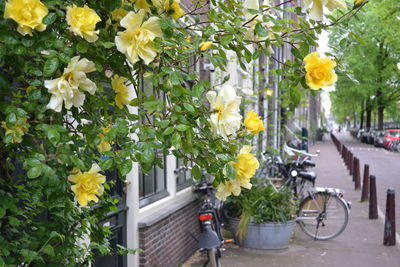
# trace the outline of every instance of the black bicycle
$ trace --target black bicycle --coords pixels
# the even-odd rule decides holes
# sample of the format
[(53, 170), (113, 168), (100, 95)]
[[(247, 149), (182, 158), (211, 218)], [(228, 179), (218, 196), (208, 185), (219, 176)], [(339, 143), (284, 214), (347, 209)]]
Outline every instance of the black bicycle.
[(221, 228), (223, 225), (221, 221), (222, 207), (223, 203), (215, 198), (214, 189), (210, 182), (204, 181), (195, 186), (194, 191), (204, 196), (203, 202), (199, 210), (199, 222), (201, 231), (200, 235), (198, 239), (198, 244), (200, 251), (206, 251), (207, 253), (208, 259), (204, 266), (208, 265), (212, 267), (221, 267), (221, 248), (224, 242), (222, 235)]

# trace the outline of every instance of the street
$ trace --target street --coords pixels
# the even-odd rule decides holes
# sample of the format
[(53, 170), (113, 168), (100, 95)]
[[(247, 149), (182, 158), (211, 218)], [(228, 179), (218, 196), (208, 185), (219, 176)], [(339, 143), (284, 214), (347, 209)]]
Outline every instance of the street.
[[(370, 170), (370, 175), (376, 175), (377, 190), (378, 206), (383, 215), (385, 214), (386, 202), (386, 192), (389, 187), (394, 188), (396, 193), (395, 199), (397, 204), (396, 209), (396, 220), (398, 225), (400, 217), (400, 204), (398, 204), (400, 200), (400, 153), (385, 150), (384, 148), (377, 148), (372, 145), (362, 143), (358, 140), (354, 138), (348, 133), (335, 133), (335, 136), (350, 149), (355, 156), (359, 158), (360, 162), (360, 176), (362, 182), (364, 170), (364, 164), (369, 164)], [(360, 193), (360, 199), (361, 197), (361, 191)]]

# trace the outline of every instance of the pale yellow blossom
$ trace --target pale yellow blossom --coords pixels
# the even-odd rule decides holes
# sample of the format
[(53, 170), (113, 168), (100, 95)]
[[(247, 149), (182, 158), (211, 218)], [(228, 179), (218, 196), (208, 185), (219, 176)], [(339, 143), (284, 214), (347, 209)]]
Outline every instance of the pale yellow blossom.
[(323, 19), (323, 9), (324, 5), (329, 11), (335, 10), (333, 9), (339, 8), (343, 10), (347, 9), (346, 3), (344, 1), (336, 0), (302, 0), (302, 11), (306, 13), (306, 10), (310, 8), (309, 17), (311, 19), (318, 21), (322, 21)]
[(232, 180), (222, 183), (220, 183), (217, 188), (216, 197), (220, 200), (225, 201), (227, 197), (233, 194), (235, 196), (239, 196), (241, 192), (241, 188), (240, 183), (236, 180)]
[(108, 133), (111, 129), (107, 127), (102, 127), (102, 131), (104, 132), (98, 134), (99, 137), (101, 141), (99, 145), (98, 144), (97, 148), (99, 152), (99, 153), (103, 153), (111, 150), (111, 141), (105, 140), (105, 138), (104, 134)]
[(2, 127), (5, 131), (5, 136), (10, 135), (12, 135), (11, 143), (18, 143), (22, 142), (22, 136), (24, 136), (28, 131), (29, 126), (30, 125), (26, 124), (27, 119), (26, 117), (24, 118), (18, 118), (18, 120), (14, 125), (14, 129), (8, 128), (6, 122), (2, 121), (2, 123), (1, 121)]
[(147, 64), (151, 63), (155, 58), (157, 54), (157, 51), (154, 46), (154, 39), (157, 37), (162, 37), (162, 33), (159, 22), (159, 18), (155, 17), (150, 17), (147, 21), (143, 22), (146, 13), (142, 8), (138, 13), (130, 12), (120, 21), (121, 26), (125, 28), (126, 30), (122, 32), (118, 32), (118, 36), (115, 37), (115, 41), (117, 48), (121, 53), (125, 54), (132, 65), (139, 61), (139, 58), (143, 59), (144, 63)]
[(246, 145), (241, 148), (239, 155), (237, 157), (237, 161), (230, 164), (234, 167), (234, 168), (236, 172), (236, 179), (240, 184), (240, 186), (249, 189), (252, 187), (250, 180), (254, 175), (256, 171), (259, 167), (259, 163), (255, 155), (250, 153), (252, 149), (251, 148), (251, 147)]
[(52, 94), (50, 101), (47, 106), (47, 108), (55, 110), (57, 112), (61, 112), (63, 103), (64, 103), (66, 109), (70, 109), (72, 106), (79, 107), (83, 105), (85, 99), (85, 95), (82, 90), (87, 92), (93, 95), (97, 88), (95, 83), (86, 77), (86, 74), (95, 71), (95, 66), (93, 62), (88, 60), (85, 58), (80, 59), (80, 56), (75, 56), (70, 61), (62, 76), (56, 79), (45, 81), (45, 86), (50, 94)]
[(228, 142), (228, 136), (235, 137), (240, 127), (242, 117), (240, 114), (239, 105), (240, 107), (241, 98), (236, 95), (236, 91), (232, 86), (228, 85), (224, 85), (218, 92), (213, 91), (209, 91), (206, 96), (210, 104), (211, 109), (216, 112), (210, 116), (210, 122), (212, 126), (213, 133), (222, 136)]
[(200, 51), (205, 51), (209, 49), (213, 44), (213, 42), (211, 41), (208, 41), (200, 43), (200, 46), (199, 44)]

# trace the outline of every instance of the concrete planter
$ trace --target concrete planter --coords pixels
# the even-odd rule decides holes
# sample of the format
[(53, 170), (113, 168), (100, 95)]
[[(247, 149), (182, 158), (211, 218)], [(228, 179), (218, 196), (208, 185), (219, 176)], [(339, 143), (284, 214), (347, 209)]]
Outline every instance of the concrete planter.
[(242, 247), (248, 248), (268, 250), (281, 249), (288, 248), (289, 241), (294, 228), (295, 222), (294, 220), (283, 223), (255, 223), (249, 222), (248, 227), (247, 233), (243, 239), (244, 240), (239, 240), (236, 235), (237, 227), (239, 223), (239, 219), (234, 218), (230, 218), (229, 220), (234, 237), (237, 244)]

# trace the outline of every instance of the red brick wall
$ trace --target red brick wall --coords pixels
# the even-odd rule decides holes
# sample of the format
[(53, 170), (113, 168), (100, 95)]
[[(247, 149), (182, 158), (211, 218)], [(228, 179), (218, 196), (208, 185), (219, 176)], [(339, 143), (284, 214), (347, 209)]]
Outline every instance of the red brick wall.
[(200, 230), (198, 218), (199, 201), (195, 200), (178, 210), (172, 214), (149, 226), (145, 226), (139, 227), (139, 246), (144, 252), (140, 254), (140, 266), (143, 267), (173, 267), (183, 263), (187, 259), (198, 249), (197, 243), (191, 234), (197, 238), (199, 236)]

